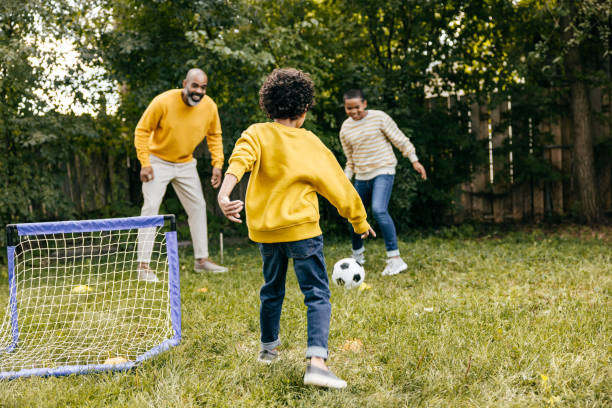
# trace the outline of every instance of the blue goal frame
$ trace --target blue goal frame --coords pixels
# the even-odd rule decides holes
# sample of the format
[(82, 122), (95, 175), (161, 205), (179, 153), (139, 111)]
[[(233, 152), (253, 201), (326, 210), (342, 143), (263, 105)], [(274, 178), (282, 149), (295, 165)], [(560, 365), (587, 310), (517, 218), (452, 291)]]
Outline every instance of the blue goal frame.
[(62, 376), (104, 371), (122, 371), (131, 369), (143, 361), (163, 352), (179, 344), (182, 336), (181, 327), (181, 307), (178, 247), (175, 216), (171, 215), (145, 216), (107, 219), (16, 224), (7, 225), (6, 232), (7, 238), (9, 297), (12, 343), (4, 349), (0, 349), (0, 359), (3, 353), (10, 353), (19, 347), (19, 324), (17, 290), (17, 285), (15, 273), (15, 244), (12, 239), (16, 236), (63, 233), (86, 232), (120, 230), (140, 228), (161, 227), (168, 221), (170, 225), (170, 231), (165, 232), (166, 245), (169, 276), (168, 286), (170, 307), (170, 317), (174, 336), (164, 341), (138, 356), (134, 361), (118, 364), (67, 365), (54, 368), (36, 368), (13, 371), (0, 372), (0, 380), (32, 376)]

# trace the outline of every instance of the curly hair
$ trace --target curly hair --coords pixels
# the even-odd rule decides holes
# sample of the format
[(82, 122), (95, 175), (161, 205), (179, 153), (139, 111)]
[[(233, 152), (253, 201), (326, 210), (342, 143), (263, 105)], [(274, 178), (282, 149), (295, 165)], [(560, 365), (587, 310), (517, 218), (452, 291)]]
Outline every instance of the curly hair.
[(276, 69), (267, 76), (259, 92), (259, 104), (262, 110), (272, 119), (295, 119), (308, 110), (314, 105), (314, 83), (308, 74), (296, 69), (290, 68), (285, 68), (281, 69)]

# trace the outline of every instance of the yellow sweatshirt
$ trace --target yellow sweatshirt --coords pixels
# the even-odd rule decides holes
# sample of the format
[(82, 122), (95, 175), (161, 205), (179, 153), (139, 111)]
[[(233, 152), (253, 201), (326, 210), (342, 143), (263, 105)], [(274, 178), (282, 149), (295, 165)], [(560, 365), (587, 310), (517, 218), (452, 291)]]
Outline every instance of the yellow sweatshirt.
[(210, 97), (205, 96), (198, 105), (191, 107), (185, 104), (181, 97), (181, 89), (173, 89), (165, 92), (155, 97), (144, 112), (136, 127), (135, 134), (135, 144), (138, 158), (142, 167), (150, 166), (149, 153), (169, 162), (179, 163), (190, 162), (193, 158), (193, 152), (197, 146), (206, 137), (212, 160), (212, 166), (222, 169), (224, 160), (220, 121), (216, 105)]
[(312, 132), (299, 128), (288, 127), (274, 122), (254, 124), (244, 131), (235, 146), (230, 158), (227, 173), (232, 174), (240, 180), (246, 172), (251, 172), (245, 200), (246, 210), (246, 219), (250, 237), (253, 241), (263, 243), (288, 242), (311, 238), (321, 234), (317, 193), (321, 194), (334, 205), (342, 216), (350, 221), (357, 233), (364, 233), (370, 227), (366, 220), (366, 211), (355, 189), (347, 178), (333, 154)]

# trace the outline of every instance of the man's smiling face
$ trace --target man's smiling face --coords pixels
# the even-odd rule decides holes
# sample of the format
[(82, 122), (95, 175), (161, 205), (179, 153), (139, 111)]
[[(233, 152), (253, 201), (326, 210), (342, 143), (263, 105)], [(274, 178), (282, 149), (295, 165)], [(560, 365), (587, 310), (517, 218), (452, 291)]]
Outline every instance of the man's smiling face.
[(200, 103), (206, 94), (207, 86), (207, 76), (203, 73), (199, 72), (188, 76), (183, 82), (184, 87), (183, 92), (184, 98), (183, 98), (187, 105), (191, 106), (195, 106)]

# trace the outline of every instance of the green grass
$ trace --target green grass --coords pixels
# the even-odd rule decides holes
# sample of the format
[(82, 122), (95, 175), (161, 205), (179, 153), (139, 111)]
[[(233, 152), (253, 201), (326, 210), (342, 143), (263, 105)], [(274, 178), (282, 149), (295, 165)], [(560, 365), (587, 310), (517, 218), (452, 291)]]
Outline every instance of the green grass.
[[(329, 366), (350, 384), (346, 390), (332, 391), (303, 387), (306, 340), (305, 307), (294, 274), (290, 271), (281, 325), (281, 359), (268, 367), (255, 362), (259, 343), (258, 290), (262, 282), (260, 257), (255, 244), (234, 245), (225, 249), (229, 275), (193, 274), (189, 269), (194, 259), (181, 255), (183, 338), (181, 345), (128, 372), (95, 374), (57, 378), (27, 378), (0, 383), (0, 407), (124, 406), (129, 407), (414, 407), (473, 407), (612, 406), (611, 353), (612, 230), (566, 229), (561, 232), (548, 232), (540, 229), (477, 236), (450, 229), (436, 235), (400, 240), (400, 249), (409, 266), (409, 272), (393, 277), (380, 277), (384, 261), (384, 244), (381, 238), (367, 242), (366, 281), (372, 289), (346, 291), (333, 285)], [(329, 265), (350, 252), (350, 241), (326, 242), (326, 257)], [(6, 268), (0, 270), (0, 300), (5, 301), (8, 291)]]

